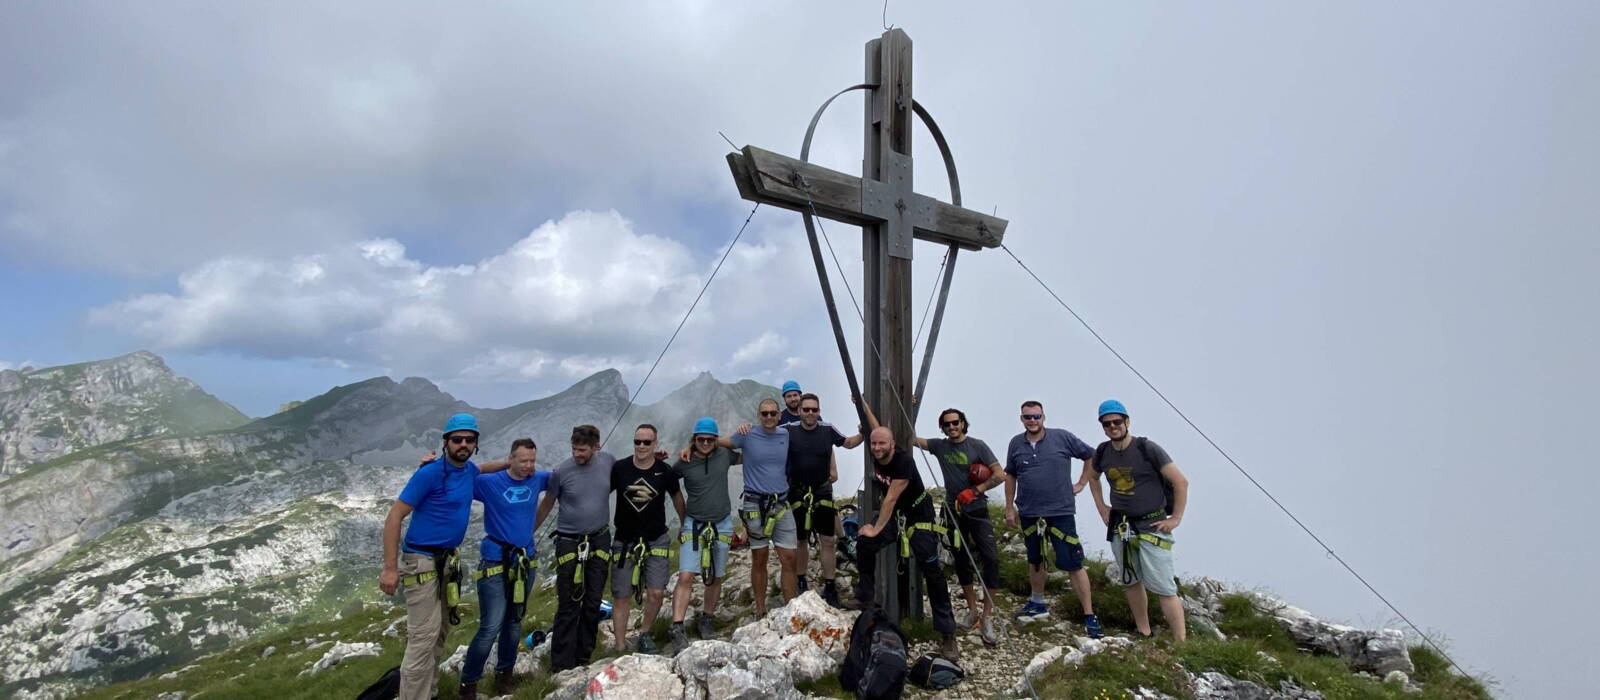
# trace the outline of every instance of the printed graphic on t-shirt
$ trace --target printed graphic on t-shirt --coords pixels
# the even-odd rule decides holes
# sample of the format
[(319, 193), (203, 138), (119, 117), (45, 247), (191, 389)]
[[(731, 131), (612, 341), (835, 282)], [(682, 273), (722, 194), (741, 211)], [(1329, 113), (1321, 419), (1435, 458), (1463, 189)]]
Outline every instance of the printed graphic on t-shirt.
[(624, 493), (625, 500), (638, 512), (642, 512), (656, 497), (660, 493), (645, 478), (641, 477), (625, 488)]
[(1135, 483), (1132, 467), (1115, 466), (1107, 469), (1106, 474), (1110, 483), (1113, 493), (1126, 496), (1133, 496)]
[(528, 502), (532, 497), (533, 490), (527, 486), (512, 486), (505, 489), (502, 494), (505, 501), (512, 504)]

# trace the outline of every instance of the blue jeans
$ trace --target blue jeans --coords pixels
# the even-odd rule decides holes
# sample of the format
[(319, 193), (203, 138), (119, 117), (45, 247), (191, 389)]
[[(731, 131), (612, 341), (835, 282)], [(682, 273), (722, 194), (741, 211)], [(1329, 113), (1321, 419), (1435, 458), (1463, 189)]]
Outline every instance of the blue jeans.
[[(462, 684), (475, 683), (483, 676), (483, 669), (491, 648), (498, 642), (497, 661), (495, 667), (496, 672), (511, 670), (515, 665), (521, 632), (520, 620), (512, 619), (513, 609), (505, 576), (501, 574), (477, 580), (477, 587), (480, 612), (480, 625), (469, 646), (463, 664), (460, 679)], [(526, 604), (531, 594), (531, 576), (523, 582), (525, 590), (524, 600)], [(487, 562), (492, 566), (499, 562)]]

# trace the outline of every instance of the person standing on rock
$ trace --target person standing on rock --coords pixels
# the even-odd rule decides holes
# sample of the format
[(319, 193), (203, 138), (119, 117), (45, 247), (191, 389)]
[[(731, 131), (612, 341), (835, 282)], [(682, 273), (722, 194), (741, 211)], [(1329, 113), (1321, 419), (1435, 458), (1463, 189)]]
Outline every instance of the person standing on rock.
[[(1107, 538), (1112, 548), (1138, 632), (1151, 637), (1147, 591), (1157, 595), (1162, 614), (1177, 641), (1186, 641), (1185, 615), (1175, 576), (1172, 532), (1181, 522), (1187, 505), (1189, 482), (1162, 447), (1147, 438), (1131, 436), (1131, 422), (1126, 408), (1119, 400), (1109, 399), (1100, 404), (1097, 415), (1108, 440), (1096, 447), (1091, 469), (1087, 470), (1091, 492), (1107, 530)], [(1105, 475), (1111, 489), (1109, 507), (1102, 499), (1098, 481), (1101, 474)]]
[(607, 527), (609, 512), (608, 499), (612, 486), (612, 469), (616, 461), (612, 454), (599, 450), (600, 436), (597, 426), (580, 425), (573, 428), (571, 439), (571, 457), (556, 466), (537, 514), (536, 529), (553, 507), (559, 506), (555, 536), (555, 555), (557, 606), (551, 635), (550, 672), (554, 673), (587, 664), (594, 650), (602, 615), (600, 607), (609, 569), (611, 537)]
[[(455, 606), (459, 596), (456, 549), (465, 537), (477, 475), (505, 470), (505, 460), (477, 465), (470, 460), (477, 450), (480, 429), (474, 415), (460, 413), (450, 416), (443, 428), (443, 455), (418, 467), (390, 508), (383, 530), (383, 561), (378, 584), (385, 595), (392, 595), (403, 584), (407, 616), (407, 642), (400, 670), (400, 699), (425, 700), (434, 694), (440, 657), (450, 625), (457, 624)], [(402, 545), (401, 524), (408, 516), (409, 520)]]
[[(1044, 551), (1046, 544), (1053, 551), (1055, 567), (1069, 573), (1071, 585), (1080, 603), (1088, 636), (1095, 639), (1104, 635), (1101, 625), (1094, 613), (1088, 576), (1083, 567), (1084, 554), (1075, 523), (1075, 496), (1086, 484), (1094, 451), (1072, 433), (1063, 429), (1045, 428), (1043, 405), (1031, 400), (1021, 404), (1021, 421), (1025, 430), (1011, 439), (1007, 452), (1006, 510), (1008, 523), (1022, 528), (1029, 567), (1030, 598), (1015, 618), (1025, 621), (1049, 617), (1049, 607), (1044, 595), (1046, 579)], [(1086, 461), (1085, 474), (1075, 484), (1071, 476), (1072, 458)]]
[(855, 584), (854, 601), (845, 607), (852, 609), (865, 609), (874, 603), (876, 567), (872, 564), (879, 551), (887, 547), (898, 547), (903, 558), (908, 555), (915, 558), (932, 611), (934, 629), (942, 635), (941, 654), (952, 660), (958, 660), (961, 652), (956, 638), (952, 605), (939, 556), (939, 534), (944, 528), (936, 524), (933, 506), (911, 456), (897, 446), (893, 432), (887, 427), (876, 425), (876, 418), (868, 410), (866, 416), (871, 429), (869, 446), (874, 460), (873, 477), (886, 490), (873, 523), (863, 524), (858, 533), (857, 548), (859, 566)]
[(673, 471), (679, 477), (687, 502), (687, 518), (680, 518), (679, 572), (674, 594), (671, 633), (674, 655), (689, 646), (684, 624), (696, 575), (704, 579), (703, 601), (697, 627), (700, 639), (715, 639), (714, 619), (727, 567), (728, 554), (734, 530), (728, 480), (730, 468), (740, 460), (740, 454), (717, 444), (719, 433), (718, 424), (710, 417), (704, 417), (695, 422), (689, 454), (673, 465)]
[(477, 683), (481, 678), (491, 647), (496, 647), (495, 686), (498, 694), (509, 694), (515, 687), (513, 674), (525, 605), (531, 592), (536, 559), (533, 531), (539, 497), (552, 475), (547, 471), (536, 471), (537, 445), (530, 438), (519, 438), (512, 443), (507, 471), (478, 475), (474, 484), (474, 499), (483, 503), (485, 536), (480, 543), (480, 565), (476, 576), (480, 616), (478, 630), (468, 648), (461, 671), (458, 697), (471, 700), (477, 697)]
[(779, 426), (801, 421), (800, 408), (802, 389), (796, 380), (786, 380), (781, 388), (781, 396), (785, 405), (780, 414)]
[(832, 485), (839, 478), (833, 447), (838, 446), (851, 450), (864, 440), (860, 433), (846, 438), (832, 426), (820, 422), (820, 400), (815, 394), (806, 393), (801, 396), (798, 403), (800, 422), (783, 425), (790, 433), (788, 455), (788, 499), (796, 525), (797, 593), (809, 590), (806, 576), (809, 566), (809, 544), (814, 536), (818, 548), (823, 586), (821, 595), (829, 604), (838, 607), (841, 603), (835, 582), (836, 556), (835, 524), (837, 520)]
[[(756, 617), (764, 617), (767, 610), (769, 544), (777, 549), (780, 566), (780, 585), (784, 601), (790, 601), (796, 594), (796, 525), (787, 500), (788, 476), (789, 431), (779, 428), (781, 410), (778, 401), (769, 397), (758, 402), (759, 427), (751, 428), (746, 424), (731, 437), (717, 437), (717, 445), (740, 450), (743, 457), (744, 488), (738, 514), (747, 532), (751, 555), (751, 579)], [(680, 457), (688, 458), (687, 449)]]
[(630, 598), (643, 599), (644, 608), (635, 651), (648, 654), (659, 653), (650, 632), (662, 604), (669, 573), (670, 539), (665, 507), (669, 494), (681, 523), (685, 515), (685, 505), (676, 474), (669, 463), (656, 457), (658, 435), (656, 426), (642, 423), (636, 428), (633, 439), (633, 455), (630, 460), (617, 462), (611, 469), (611, 489), (616, 492), (614, 513), (615, 537), (611, 546), (614, 648), (619, 651), (627, 650), (626, 638), (630, 611)]

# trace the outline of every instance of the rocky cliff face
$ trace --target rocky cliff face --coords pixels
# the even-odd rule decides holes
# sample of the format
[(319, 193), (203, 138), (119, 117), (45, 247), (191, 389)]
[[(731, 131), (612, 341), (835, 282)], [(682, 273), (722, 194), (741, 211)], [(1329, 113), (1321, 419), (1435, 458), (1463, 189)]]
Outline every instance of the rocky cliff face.
[(161, 435), (191, 434), (237, 427), (249, 419), (230, 405), (204, 392), (197, 384), (173, 373), (158, 356), (143, 351), (107, 360), (26, 371), (0, 370), (0, 479), (29, 467), (82, 449), (119, 441)]
[[(0, 604), (15, 614), (0, 626), (0, 696), (138, 677), (262, 633), (375, 598), (382, 517), (422, 454), (439, 445), (441, 423), (450, 412), (475, 412), (485, 428), (483, 458), (499, 458), (517, 436), (538, 441), (542, 468), (566, 457), (571, 426), (587, 422), (609, 429), (627, 402), (628, 390), (615, 370), (602, 371), (555, 395), (504, 409), (475, 409), (422, 378), (378, 378), (336, 388), (273, 416), (253, 421), (169, 372), (155, 355), (139, 353), (110, 361), (8, 374), (0, 382), (7, 455), (15, 442), (54, 446), (54, 458), (8, 476), (0, 496)], [(726, 386), (705, 375), (661, 403), (633, 408), (612, 444), (625, 445), (634, 422), (657, 421), (681, 445), (695, 416), (710, 414), (727, 421), (753, 413), (754, 394), (777, 391), (750, 381)]]

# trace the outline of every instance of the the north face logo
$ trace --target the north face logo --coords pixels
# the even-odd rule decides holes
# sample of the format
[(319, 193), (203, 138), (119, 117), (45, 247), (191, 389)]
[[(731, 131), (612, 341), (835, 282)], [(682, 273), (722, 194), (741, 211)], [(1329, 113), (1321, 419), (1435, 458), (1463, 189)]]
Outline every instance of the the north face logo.
[(532, 496), (532, 488), (525, 486), (514, 486), (506, 488), (503, 492), (503, 497), (509, 503), (522, 503), (531, 500)]

